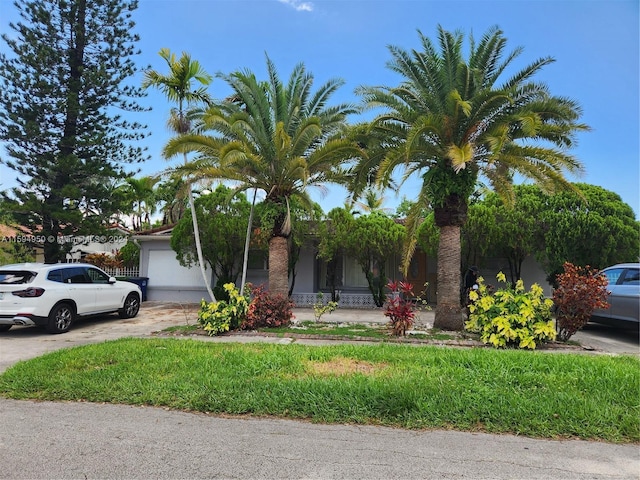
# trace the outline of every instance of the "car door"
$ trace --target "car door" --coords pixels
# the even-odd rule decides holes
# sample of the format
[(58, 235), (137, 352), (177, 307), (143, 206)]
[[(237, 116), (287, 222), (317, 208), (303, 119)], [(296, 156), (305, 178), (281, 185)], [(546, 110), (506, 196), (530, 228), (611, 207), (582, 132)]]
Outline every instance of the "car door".
[(95, 307), (95, 311), (100, 312), (113, 311), (119, 308), (121, 308), (124, 300), (123, 295), (123, 290), (119, 287), (117, 283), (109, 283), (109, 276), (97, 268), (89, 267), (87, 269), (87, 274), (91, 281), (96, 293)]
[(640, 312), (640, 269), (636, 268), (625, 268), (621, 275), (617, 279), (615, 284), (608, 287), (611, 293), (609, 297), (610, 308), (609, 311), (610, 318), (621, 321), (638, 323)]
[(66, 267), (61, 269), (63, 282), (67, 288), (68, 296), (75, 302), (76, 306), (77, 314), (82, 315), (86, 315), (92, 313), (95, 309), (96, 293), (95, 288), (86, 272), (85, 268), (77, 266), (75, 267)]

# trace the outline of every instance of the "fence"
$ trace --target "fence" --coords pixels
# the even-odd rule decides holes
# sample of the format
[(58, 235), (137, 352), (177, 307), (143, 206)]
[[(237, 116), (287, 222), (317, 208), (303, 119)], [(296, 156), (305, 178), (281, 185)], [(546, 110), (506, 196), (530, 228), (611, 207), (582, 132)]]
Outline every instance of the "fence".
[(132, 267), (130, 268), (102, 268), (108, 275), (115, 277), (139, 277), (139, 267)]

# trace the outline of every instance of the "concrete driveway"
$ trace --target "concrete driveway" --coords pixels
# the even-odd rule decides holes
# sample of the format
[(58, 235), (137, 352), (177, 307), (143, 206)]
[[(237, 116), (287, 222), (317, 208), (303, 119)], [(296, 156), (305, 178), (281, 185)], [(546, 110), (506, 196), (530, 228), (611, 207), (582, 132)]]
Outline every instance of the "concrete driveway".
[[(541, 440), (516, 436), (448, 431), (413, 431), (373, 426), (337, 425), (317, 425), (306, 422), (277, 419), (219, 417), (154, 408), (104, 404), (20, 401), (0, 399), (0, 479), (89, 478), (151, 479), (199, 478), (414, 479), (432, 478), (509, 479), (640, 479), (640, 450), (637, 445), (615, 445), (598, 442)], [(81, 321), (66, 334), (50, 335), (40, 329), (19, 327), (0, 334), (0, 372), (19, 361), (61, 348), (130, 336), (145, 336), (169, 326), (195, 322), (196, 306), (145, 304), (138, 317), (121, 321), (117, 316)], [(637, 335), (613, 335), (600, 327), (591, 327), (580, 334), (584, 341), (623, 352), (638, 353)], [(325, 320), (386, 321), (380, 312), (337, 311)], [(297, 311), (298, 319), (313, 319), (313, 312)], [(423, 315), (422, 322), (429, 323), (429, 315)]]

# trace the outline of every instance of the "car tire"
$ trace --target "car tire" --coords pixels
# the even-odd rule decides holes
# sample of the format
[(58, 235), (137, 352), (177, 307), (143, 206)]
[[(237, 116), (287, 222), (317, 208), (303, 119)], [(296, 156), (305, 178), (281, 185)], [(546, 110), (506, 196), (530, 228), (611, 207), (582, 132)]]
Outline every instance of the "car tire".
[(11, 329), (12, 325), (0, 325), (0, 332), (5, 332)]
[(134, 318), (138, 314), (140, 306), (140, 299), (138, 295), (134, 293), (130, 293), (126, 298), (124, 302), (123, 308), (117, 311), (121, 319)]
[(58, 334), (67, 332), (75, 320), (75, 311), (72, 305), (68, 303), (60, 303), (55, 305), (49, 314), (48, 321), (46, 328), (49, 333)]

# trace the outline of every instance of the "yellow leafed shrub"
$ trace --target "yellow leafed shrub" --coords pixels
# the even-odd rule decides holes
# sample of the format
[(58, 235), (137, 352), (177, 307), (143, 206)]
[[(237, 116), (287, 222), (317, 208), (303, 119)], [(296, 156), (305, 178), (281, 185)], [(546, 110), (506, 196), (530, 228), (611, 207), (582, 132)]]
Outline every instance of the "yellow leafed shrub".
[[(465, 325), (466, 330), (479, 334), (482, 342), (498, 347), (514, 346), (520, 348), (534, 349), (542, 342), (555, 340), (556, 333), (551, 313), (552, 301), (544, 298), (543, 289), (535, 283), (529, 291), (525, 291), (523, 282), (519, 279), (513, 288), (501, 288), (492, 294), (481, 276), (478, 280), (479, 288), (470, 292), (469, 318)], [(500, 273), (496, 276), (498, 281), (507, 284), (504, 274)]]

